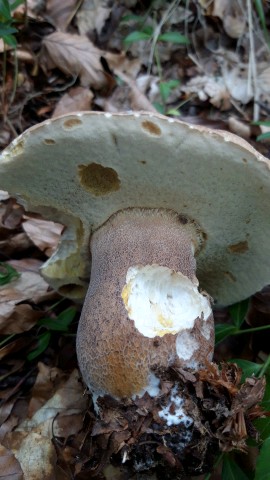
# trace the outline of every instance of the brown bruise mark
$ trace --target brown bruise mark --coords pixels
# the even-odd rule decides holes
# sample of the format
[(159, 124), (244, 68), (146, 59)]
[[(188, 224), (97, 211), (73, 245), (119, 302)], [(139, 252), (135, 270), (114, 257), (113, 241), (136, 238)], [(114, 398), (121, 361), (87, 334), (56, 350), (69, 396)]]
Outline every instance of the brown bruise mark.
[(235, 254), (241, 254), (246, 252), (249, 250), (249, 246), (247, 241), (242, 241), (235, 244), (230, 245), (228, 248), (229, 252)]
[(147, 381), (147, 377), (146, 373), (143, 369), (139, 372), (131, 368), (131, 365), (126, 365), (125, 360), (121, 352), (115, 351), (106, 355), (107, 358), (106, 365), (109, 366), (109, 370), (108, 375), (106, 381), (106, 389), (113, 395), (120, 398), (124, 398), (125, 397), (130, 398), (134, 394), (139, 393), (142, 389), (146, 387)]
[(118, 140), (116, 135), (115, 134), (111, 134), (112, 140), (116, 147), (118, 144)]
[(154, 123), (148, 120), (144, 120), (141, 125), (143, 130), (147, 131), (149, 133), (153, 136), (161, 136), (161, 132), (162, 134), (160, 127)]
[(139, 160), (139, 164), (140, 163), (144, 165), (147, 163), (145, 160)]
[(224, 276), (230, 280), (232, 282), (236, 282), (236, 278), (231, 272), (227, 271), (225, 273), (224, 271)]
[(43, 143), (47, 145), (54, 145), (56, 143), (55, 140), (49, 138), (45, 138), (44, 140), (43, 138)]
[(243, 163), (247, 164), (248, 162), (246, 158), (242, 158)]
[(82, 121), (78, 118), (70, 118), (64, 122), (63, 127), (64, 129), (68, 130), (79, 127), (82, 123)]
[(93, 163), (87, 165), (79, 165), (78, 170), (79, 180), (82, 187), (87, 191), (91, 193), (95, 196), (103, 196), (111, 193), (116, 191), (120, 189), (120, 181), (117, 172), (113, 169), (109, 167), (105, 167), (99, 164)]

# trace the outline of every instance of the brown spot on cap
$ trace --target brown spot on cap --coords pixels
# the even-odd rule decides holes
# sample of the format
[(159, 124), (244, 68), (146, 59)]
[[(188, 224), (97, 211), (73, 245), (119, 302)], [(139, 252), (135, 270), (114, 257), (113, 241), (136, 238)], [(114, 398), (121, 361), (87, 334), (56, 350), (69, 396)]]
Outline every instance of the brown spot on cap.
[(75, 128), (76, 128), (82, 124), (82, 121), (78, 118), (74, 117), (69, 119), (64, 122), (63, 127), (64, 129), (69, 130)]
[(178, 217), (180, 224), (185, 225), (187, 224), (189, 220), (188, 219), (186, 216), (179, 214)]
[(88, 165), (79, 165), (78, 168), (79, 179), (82, 187), (87, 191), (91, 193), (96, 196), (101, 196), (106, 195), (112, 192), (119, 190), (120, 186), (120, 181), (117, 173), (114, 169), (100, 165), (100, 164), (93, 163)]
[(45, 138), (43, 141), (44, 144), (49, 145), (54, 145), (56, 143), (55, 140), (49, 138)]
[(162, 134), (160, 127), (154, 123), (148, 120), (144, 120), (146, 121), (143, 121), (141, 125), (142, 125), (143, 130), (147, 131), (149, 133), (154, 136), (161, 136), (161, 132)]
[(230, 253), (239, 254), (244, 253), (249, 250), (248, 242), (246, 241), (242, 241), (237, 243), (229, 246), (228, 249)]
[(225, 273), (224, 271), (224, 276), (228, 278), (231, 282), (236, 282), (236, 278), (235, 277), (231, 272), (227, 271)]

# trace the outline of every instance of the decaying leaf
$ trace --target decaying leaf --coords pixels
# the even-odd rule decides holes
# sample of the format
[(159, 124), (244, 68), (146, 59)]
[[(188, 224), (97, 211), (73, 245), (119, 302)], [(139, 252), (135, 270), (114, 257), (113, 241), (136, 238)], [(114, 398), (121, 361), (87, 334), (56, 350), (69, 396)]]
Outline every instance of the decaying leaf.
[(64, 32), (71, 21), (73, 17), (76, 12), (79, 5), (81, 3), (80, 0), (65, 0), (65, 2), (60, 2), (57, 0), (46, 0), (46, 12), (50, 20), (57, 29)]
[(76, 16), (76, 21), (80, 34), (84, 35), (95, 30), (100, 33), (103, 27), (111, 12), (111, 8), (106, 7), (106, 2), (100, 2), (100, 0), (96, 1), (90, 0), (85, 0), (83, 3)]
[(38, 432), (14, 432), (13, 436), (8, 440), (9, 447), (12, 451), (23, 471), (24, 479), (33, 479), (56, 480), (55, 470), (57, 458), (54, 447), (49, 437), (44, 436)]
[[(25, 477), (25, 479), (36, 479), (56, 480), (56, 465), (57, 457), (55, 447), (51, 439), (55, 436), (68, 438), (69, 436), (76, 435), (82, 427), (83, 414), (86, 407), (86, 397), (83, 396), (83, 389), (79, 381), (79, 376), (76, 370), (71, 373), (68, 379), (61, 378), (61, 375), (57, 378), (57, 373), (45, 366), (40, 365), (40, 372), (35, 388), (36, 394), (40, 393), (43, 399), (40, 398), (42, 406), (39, 408), (38, 403), (32, 404), (31, 410), (35, 412), (33, 416), (21, 422), (15, 430), (6, 434), (3, 440), (3, 444), (5, 449), (11, 457), (14, 455), (20, 464)], [(54, 377), (54, 381), (59, 384), (52, 396), (49, 390), (44, 397), (44, 389), (41, 385), (49, 387), (49, 376), (51, 373)], [(48, 399), (44, 401), (46, 396)]]
[(62, 72), (75, 78), (80, 77), (82, 87), (92, 87), (99, 90), (107, 86), (106, 74), (105, 76), (100, 60), (102, 55), (102, 51), (95, 47), (88, 37), (79, 35), (59, 32), (54, 32), (44, 38), (43, 43), (42, 63), (49, 69), (58, 67)]
[[(0, 330), (1, 334), (11, 334), (29, 330), (41, 316), (43, 312), (35, 311), (27, 302), (37, 303), (50, 297), (49, 286), (39, 273), (31, 268), (31, 259), (21, 260), (12, 263), (20, 274), (20, 276), (4, 286), (0, 287)], [(43, 262), (38, 262), (40, 266)], [(28, 264), (28, 270), (26, 266)]]
[(57, 388), (64, 380), (64, 376), (63, 372), (59, 369), (55, 367), (50, 367), (39, 361), (38, 366), (38, 374), (36, 378), (35, 384), (33, 388), (31, 393), (31, 397), (28, 408), (28, 415), (31, 419), (35, 413), (48, 401), (57, 390)]
[[(70, 431), (74, 432), (74, 426), (73, 422), (76, 415), (82, 415), (86, 407), (87, 398), (83, 396), (83, 389), (79, 381), (79, 375), (77, 370), (75, 370), (70, 374), (69, 378), (61, 383), (53, 395), (49, 397), (47, 401), (36, 411), (32, 417), (25, 420), (17, 427), (16, 431), (25, 432), (40, 432), (44, 437), (52, 439), (52, 436), (67, 437), (70, 435)], [(62, 418), (66, 419), (64, 422)]]
[(2, 480), (6, 479), (13, 480), (23, 480), (25, 479), (24, 474), (21, 468), (20, 463), (16, 458), (13, 452), (6, 448), (2, 445), (0, 445), (0, 479)]
[(246, 25), (246, 20), (244, 12), (241, 6), (240, 2), (233, 2), (225, 0), (214, 0), (213, 5), (212, 15), (220, 18), (223, 22), (224, 29), (229, 36), (233, 38), (238, 38), (242, 36), (245, 31)]
[(56, 105), (52, 117), (54, 117), (74, 112), (91, 110), (91, 103), (94, 95), (90, 89), (82, 87), (75, 87), (70, 89), (67, 93), (64, 94)]
[(224, 111), (228, 110), (231, 106), (230, 98), (230, 94), (228, 90), (222, 77), (218, 77), (203, 75), (198, 75), (190, 80), (187, 84), (182, 86), (181, 90), (187, 94), (191, 94), (196, 93), (201, 101), (205, 101), (209, 99), (212, 104), (216, 107)]
[(48, 256), (52, 255), (56, 249), (62, 233), (64, 228), (61, 224), (50, 221), (45, 220), (31, 216), (24, 215), (24, 220), (22, 225), (24, 230), (33, 243), (42, 251)]

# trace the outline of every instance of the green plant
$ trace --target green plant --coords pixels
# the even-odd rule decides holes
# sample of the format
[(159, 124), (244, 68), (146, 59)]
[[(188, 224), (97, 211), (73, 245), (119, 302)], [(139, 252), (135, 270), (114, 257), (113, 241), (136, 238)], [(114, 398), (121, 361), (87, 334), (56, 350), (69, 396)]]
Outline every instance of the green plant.
[[(257, 136), (256, 140), (259, 141), (263, 140), (268, 139), (270, 138), (270, 132), (266, 132)], [(260, 126), (260, 125), (268, 127), (270, 127), (270, 121), (258, 121), (251, 124), (255, 125)]]
[[(259, 451), (256, 463), (255, 471), (251, 472), (244, 472), (237, 462), (237, 456), (233, 453), (227, 454), (221, 453), (216, 462), (216, 466), (222, 462), (222, 467), (221, 480), (270, 480), (269, 458), (270, 444), (270, 354), (265, 362), (260, 364), (243, 359), (234, 359), (230, 361), (235, 363), (241, 368), (242, 372), (241, 382), (243, 382), (248, 378), (265, 376), (266, 381), (266, 385), (264, 397), (261, 406), (267, 414), (254, 421), (254, 427), (258, 430), (260, 437), (258, 441), (250, 440), (250, 444), (257, 447)], [(232, 322), (231, 324), (216, 324), (216, 344), (220, 342), (231, 335), (236, 335), (254, 332), (270, 328), (270, 325), (259, 327), (250, 328), (243, 330), (241, 328), (246, 316), (249, 304), (249, 299), (230, 306), (229, 311)], [(204, 479), (208, 480), (212, 479), (210, 473)]]
[[(159, 113), (170, 115), (179, 115), (178, 109), (167, 110), (166, 103), (171, 93), (181, 82), (177, 79), (164, 80), (163, 75), (159, 52), (159, 44), (163, 42), (167, 42), (180, 45), (188, 45), (189, 41), (187, 37), (177, 31), (168, 31), (163, 33), (162, 30), (164, 25), (168, 19), (173, 13), (174, 9), (178, 6), (179, 1), (173, 1), (165, 12), (160, 22), (154, 27), (145, 23), (148, 17), (149, 19), (150, 10), (144, 16), (130, 15), (124, 17), (122, 21), (127, 22), (133, 21), (136, 25), (135, 30), (125, 37), (124, 44), (127, 48), (133, 43), (141, 41), (148, 41), (151, 45), (150, 56), (149, 54), (148, 71), (151, 67), (154, 59), (157, 68), (160, 81), (159, 82), (159, 90), (162, 103), (155, 101), (154, 106)], [(152, 19), (153, 23), (156, 23), (153, 17)]]
[(30, 352), (27, 356), (27, 360), (33, 360), (46, 350), (51, 340), (53, 332), (57, 332), (64, 333), (68, 332), (69, 327), (75, 317), (76, 313), (76, 308), (70, 307), (61, 312), (56, 318), (49, 317), (45, 317), (41, 319), (37, 322), (37, 326), (41, 328), (40, 329), (37, 338), (37, 345), (35, 349)]
[[(221, 453), (217, 458), (213, 470), (222, 463), (221, 480), (270, 480), (269, 458), (270, 446), (270, 372), (266, 375), (267, 385), (265, 394), (261, 405), (269, 416), (262, 417), (254, 421), (254, 425), (258, 431), (260, 436), (258, 442), (251, 440), (249, 443), (253, 446), (257, 447), (259, 450), (254, 471), (244, 471), (237, 462), (237, 453)], [(213, 472), (211, 472), (205, 476), (205, 480), (210, 480)], [(249, 377), (251, 377), (250, 370), (249, 371)]]
[(20, 275), (15, 268), (14, 268), (10, 265), (4, 262), (0, 262), (0, 286), (3, 286), (9, 283), (14, 279), (17, 279)]
[(269, 43), (270, 39), (269, 34), (267, 27), (267, 24), (264, 11), (264, 6), (262, 0), (254, 0), (255, 8), (261, 24), (265, 38), (269, 45)]
[(0, 0), (0, 38), (8, 45), (14, 48), (17, 46), (17, 43), (15, 35), (18, 31), (15, 27), (16, 21), (13, 17), (12, 13), (18, 6), (22, 4), (26, 0), (16, 0), (12, 2), (8, 0)]
[(264, 330), (270, 329), (270, 325), (266, 325), (264, 326), (245, 329), (240, 329), (245, 319), (246, 314), (248, 309), (248, 305), (249, 301), (245, 300), (243, 301), (231, 306), (229, 309), (229, 311), (232, 322), (231, 324), (217, 324), (215, 329), (216, 341), (216, 345), (222, 341), (226, 338), (231, 335), (238, 335), (251, 333), (259, 331)]

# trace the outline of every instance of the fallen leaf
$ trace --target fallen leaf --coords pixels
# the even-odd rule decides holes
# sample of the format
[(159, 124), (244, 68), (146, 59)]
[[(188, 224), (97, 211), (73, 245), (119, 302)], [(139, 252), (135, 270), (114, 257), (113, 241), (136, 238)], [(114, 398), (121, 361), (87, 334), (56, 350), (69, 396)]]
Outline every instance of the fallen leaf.
[(20, 205), (18, 204), (14, 198), (9, 198), (6, 203), (1, 205), (0, 221), (2, 225), (2, 226), (10, 230), (17, 229), (21, 224), (24, 212), (24, 208)]
[(7, 479), (12, 480), (24, 480), (25, 478), (19, 462), (16, 458), (13, 452), (9, 450), (2, 445), (0, 445), (0, 479), (5, 480)]
[[(26, 304), (17, 304), (12, 302), (8, 302), (5, 304), (1, 304), (1, 295), (0, 298), (0, 335), (8, 335), (17, 334), (28, 331), (32, 328), (43, 315), (41, 311), (34, 310), (30, 305)], [(11, 353), (11, 344), (4, 346), (0, 351), (0, 358), (7, 355)]]
[(212, 104), (216, 107), (224, 111), (228, 110), (231, 106), (230, 99), (230, 95), (228, 90), (222, 77), (218, 77), (203, 75), (198, 75), (181, 87), (182, 91), (187, 94), (192, 94), (196, 93), (201, 101), (206, 101), (209, 99)]
[(80, 35), (84, 35), (95, 30), (100, 33), (104, 25), (110, 14), (111, 9), (104, 6), (100, 4), (100, 0), (96, 1), (97, 0), (84, 0), (76, 16), (76, 23), (78, 27)]
[[(1, 334), (11, 334), (29, 330), (41, 316), (42, 312), (32, 309), (31, 305), (22, 302), (29, 302), (38, 303), (54, 296), (56, 292), (50, 292), (47, 282), (43, 279), (39, 273), (31, 269), (31, 265), (37, 261), (32, 263), (30, 259), (7, 262), (11, 265), (20, 273), (19, 278), (13, 279), (10, 283), (0, 287), (0, 328)], [(41, 262), (37, 263), (40, 267)]]
[(241, 5), (237, 2), (232, 2), (225, 0), (214, 0), (213, 5), (212, 15), (220, 18), (223, 23), (224, 29), (228, 35), (232, 38), (240, 38), (244, 34), (246, 27), (246, 19)]
[(57, 29), (64, 32), (70, 23), (80, 4), (82, 0), (65, 0), (65, 2), (59, 2), (59, 0), (46, 0), (46, 12), (48, 17), (52, 23)]
[(130, 98), (131, 106), (132, 110), (141, 110), (146, 111), (157, 112), (157, 111), (145, 95), (141, 92), (136, 84), (135, 80), (132, 79), (123, 73), (116, 70), (116, 72), (120, 77), (123, 80), (127, 83), (130, 88)]
[(41, 63), (44, 63), (49, 69), (57, 67), (64, 73), (73, 77), (80, 77), (82, 87), (87, 87), (91, 86), (98, 90), (106, 87), (107, 83), (106, 75), (104, 74), (100, 59), (103, 54), (101, 50), (94, 46), (92, 42), (85, 36), (60, 32), (54, 32), (43, 39), (43, 50)]
[(42, 251), (48, 256), (51, 256), (55, 251), (58, 245), (64, 226), (58, 223), (37, 218), (25, 215), (24, 219), (22, 226), (24, 230), (33, 243)]
[(248, 139), (250, 138), (252, 133), (251, 128), (251, 126), (245, 123), (234, 117), (230, 116), (228, 119), (228, 126), (230, 131), (242, 137), (243, 138)]
[[(70, 429), (75, 430), (72, 426), (72, 419), (68, 422), (64, 422), (64, 428), (62, 420), (61, 423), (59, 418), (76, 415), (82, 415), (87, 405), (87, 397), (83, 396), (83, 388), (79, 381), (79, 374), (77, 370), (74, 370), (66, 381), (62, 381), (55, 393), (37, 410), (32, 417), (25, 420), (17, 427), (16, 431), (25, 432), (37, 431), (45, 437), (51, 439), (53, 435), (68, 437)], [(67, 431), (65, 432), (65, 427)]]
[(74, 112), (91, 110), (91, 103), (94, 95), (93, 95), (92, 91), (87, 88), (81, 87), (75, 87), (70, 89), (67, 93), (64, 94), (56, 105), (52, 117), (54, 117)]
[(50, 367), (39, 361), (38, 366), (38, 374), (36, 378), (35, 384), (32, 390), (31, 394), (31, 398), (28, 409), (28, 414), (31, 418), (52, 396), (55, 392), (61, 381), (62, 383), (64, 378), (62, 371), (55, 367)]
[(20, 465), (24, 475), (22, 478), (30, 480), (40, 479), (45, 480), (56, 480), (56, 473), (55, 471), (57, 459), (56, 452), (50, 438), (43, 435), (37, 432), (15, 432), (11, 437), (9, 444), (11, 449)]

